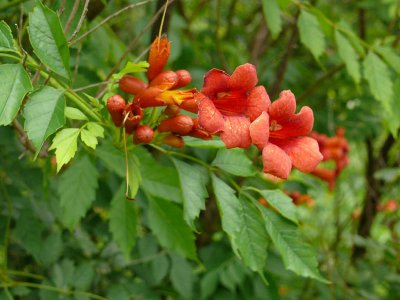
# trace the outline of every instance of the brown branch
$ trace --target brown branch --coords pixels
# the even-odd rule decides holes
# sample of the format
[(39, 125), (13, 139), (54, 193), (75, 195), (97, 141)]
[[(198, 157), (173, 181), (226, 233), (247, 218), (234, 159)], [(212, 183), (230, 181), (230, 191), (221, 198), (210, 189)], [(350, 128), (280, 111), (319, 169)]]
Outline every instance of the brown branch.
[(267, 27), (264, 19), (261, 19), (260, 25), (258, 30), (252, 43), (251, 55), (250, 62), (255, 65), (257, 65), (261, 55), (265, 50), (267, 47), (267, 43), (266, 43), (268, 36), (268, 29)]
[(359, 33), (359, 37), (363, 40), (367, 39), (366, 38), (366, 10), (364, 9), (359, 9), (358, 11), (358, 15)]
[(71, 36), (68, 41), (69, 43), (72, 39), (73, 40), (80, 30), (81, 27), (83, 23), (85, 18), (88, 11), (88, 7), (90, 0), (86, 0), (85, 4), (84, 5), (83, 11), (82, 13), (79, 21), (76, 28)]
[[(29, 151), (34, 154), (36, 153), (36, 149), (32, 142), (29, 139), (21, 124), (16, 120), (15, 119), (12, 123), (13, 128), (15, 129), (18, 135), (19, 139), (19, 140), (26, 150), (27, 151)], [(41, 157), (47, 157), (48, 155), (47, 151), (47, 147), (44, 147), (40, 150), (39, 155)]]
[(72, 24), (74, 18), (78, 10), (80, 2), (80, 0), (75, 0), (73, 7), (67, 21), (65, 26), (64, 29), (64, 34), (65, 34), (69, 31)]

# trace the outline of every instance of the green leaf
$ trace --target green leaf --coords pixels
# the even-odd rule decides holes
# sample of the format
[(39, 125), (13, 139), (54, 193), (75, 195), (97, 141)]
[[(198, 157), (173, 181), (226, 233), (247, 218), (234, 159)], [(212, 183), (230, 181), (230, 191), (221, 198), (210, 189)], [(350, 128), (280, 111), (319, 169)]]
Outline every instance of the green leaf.
[(140, 165), (139, 161), (135, 155), (131, 153), (129, 153), (128, 160), (128, 192), (127, 196), (131, 199), (134, 199), (138, 191), (140, 184), (142, 180), (140, 169), (139, 167)]
[(392, 67), (396, 72), (400, 74), (400, 57), (395, 51), (393, 48), (385, 46), (376, 46), (375, 48), (377, 52), (381, 55), (388, 65)]
[(298, 225), (298, 219), (296, 215), (296, 207), (293, 203), (292, 199), (280, 190), (276, 189), (277, 190), (260, 190), (258, 191), (261, 196), (275, 209), (284, 217), (289, 220)]
[(59, 172), (62, 166), (67, 163), (74, 157), (77, 150), (77, 140), (79, 136), (80, 129), (76, 128), (67, 128), (63, 129), (57, 133), (53, 140), (53, 142), (49, 150), (55, 149), (56, 158), (57, 162), (57, 172)]
[(182, 210), (175, 204), (163, 199), (149, 197), (149, 202), (148, 217), (149, 225), (152, 231), (158, 239), (161, 245), (173, 251), (190, 259), (197, 260), (196, 249), (194, 242), (195, 238), (190, 228), (184, 220), (182, 216)]
[(360, 71), (360, 65), (358, 61), (358, 56), (356, 52), (350, 42), (337, 30), (335, 30), (335, 39), (338, 50), (339, 56), (344, 62), (346, 66), (347, 71), (353, 79), (356, 84), (360, 83), (361, 76)]
[(45, 86), (29, 95), (27, 103), (24, 108), (24, 114), (26, 121), (24, 125), (24, 128), (33, 144), (37, 148), (36, 155), (38, 154), (45, 140), (65, 124), (64, 110), (65, 104), (65, 99), (63, 95), (64, 91), (55, 89), (49, 86)]
[(88, 119), (86, 115), (83, 112), (76, 108), (72, 107), (65, 107), (65, 117), (70, 118), (68, 119), (79, 120), (86, 120)]
[(311, 247), (300, 240), (297, 231), (296, 225), (282, 217), (282, 216), (257, 203), (258, 208), (264, 217), (265, 227), (275, 246), (281, 255), (286, 268), (301, 276), (313, 278), (325, 283), (330, 283), (320, 275), (318, 269), (318, 264), (315, 253)]
[(122, 78), (125, 74), (131, 73), (146, 72), (149, 66), (149, 63), (146, 61), (141, 61), (137, 63), (136, 63), (129, 61), (128, 61), (126, 65), (121, 71), (116, 74), (113, 75), (114, 80), (118, 80)]
[(110, 216), (110, 220), (109, 227), (115, 241), (121, 249), (126, 258), (129, 259), (131, 251), (135, 244), (137, 236), (137, 226), (138, 220), (137, 211), (135, 207), (134, 202), (127, 200), (125, 196), (125, 186), (123, 183), (115, 194), (111, 202)]
[(278, 4), (276, 0), (262, 0), (263, 11), (264, 17), (269, 28), (272, 34), (272, 37), (275, 38), (278, 36), (282, 29), (282, 21), (280, 15), (280, 9)]
[(107, 168), (115, 173), (121, 177), (125, 177), (126, 175), (125, 164), (125, 154), (120, 150), (116, 148), (110, 144), (102, 144), (102, 145), (98, 147), (96, 151), (96, 155), (101, 159)]
[(389, 105), (393, 96), (393, 85), (390, 76), (389, 70), (387, 66), (377, 55), (370, 51), (364, 61), (364, 76), (368, 83), (372, 94), (377, 100), (381, 102), (385, 110), (390, 111), (391, 109)]
[(172, 159), (178, 171), (183, 201), (184, 218), (191, 228), (195, 229), (194, 221), (199, 215), (201, 210), (205, 210), (205, 199), (208, 198), (208, 193), (206, 187), (208, 180), (208, 176), (207, 171), (203, 168), (194, 165), (190, 165), (182, 161), (176, 159)]
[(204, 140), (188, 136), (186, 136), (182, 138), (184, 138), (185, 146), (187, 146), (197, 148), (214, 148), (218, 149), (222, 148), (226, 148), (225, 144), (220, 140), (219, 139), (209, 140)]
[(0, 69), (0, 125), (8, 125), (13, 121), (17, 114), (24, 98), (27, 93), (32, 90), (32, 85), (30, 79), (28, 75), (24, 69), (21, 64), (1, 64)]
[(69, 79), (70, 77), (70, 55), (67, 41), (62, 28), (58, 15), (54, 12), (42, 4), (40, 0), (36, 0), (36, 6), (29, 16), (29, 23), (28, 30), (30, 41), (35, 53), (41, 61), (53, 71), (63, 77)]
[(254, 175), (255, 171), (252, 163), (250, 159), (246, 155), (243, 149), (220, 149), (218, 152), (216, 157), (212, 163), (212, 165), (216, 166), (221, 169), (227, 172), (237, 176), (242, 176), (246, 177)]
[(5, 21), (0, 21), (0, 51), (16, 51), (15, 46), (14, 48), (14, 43), (11, 29), (10, 28)]
[(302, 8), (298, 21), (298, 25), (300, 37), (300, 40), (306, 48), (307, 47), (311, 52), (317, 61), (319, 57), (324, 51), (326, 46), (324, 36), (321, 29), (317, 18), (312, 14), (303, 9)]
[(104, 128), (100, 125), (96, 123), (92, 122), (88, 122), (87, 124), (86, 122), (87, 129), (91, 132), (93, 136), (98, 137), (104, 138)]
[(95, 199), (95, 193), (98, 186), (97, 179), (98, 174), (97, 170), (90, 161), (88, 157), (85, 156), (70, 167), (65, 172), (61, 177), (58, 192), (60, 196), (60, 205), (63, 211), (63, 223), (72, 230), (80, 220), (86, 213), (92, 203)]
[(98, 143), (96, 136), (93, 135), (89, 130), (85, 129), (81, 129), (81, 133), (80, 135), (82, 142), (83, 142), (89, 147), (95, 150)]
[(170, 275), (171, 281), (173, 286), (184, 299), (190, 299), (192, 298), (194, 282), (194, 277), (192, 268), (189, 262), (182, 258), (173, 254), (171, 257), (172, 261), (172, 265)]

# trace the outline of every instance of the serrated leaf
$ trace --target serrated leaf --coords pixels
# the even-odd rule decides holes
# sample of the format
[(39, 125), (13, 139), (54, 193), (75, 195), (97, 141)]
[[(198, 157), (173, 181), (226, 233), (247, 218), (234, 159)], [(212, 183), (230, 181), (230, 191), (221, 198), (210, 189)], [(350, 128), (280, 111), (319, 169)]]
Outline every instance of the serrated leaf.
[(389, 103), (390, 103), (393, 96), (393, 85), (390, 77), (390, 73), (388, 68), (386, 64), (374, 53), (370, 51), (367, 56), (363, 63), (364, 69), (364, 76), (368, 83), (372, 94), (377, 100), (381, 102), (384, 108), (388, 111), (390, 111)]
[(285, 267), (299, 275), (316, 279), (324, 283), (328, 283), (328, 281), (321, 276), (318, 270), (318, 264), (315, 253), (311, 247), (303, 242), (301, 240), (298, 235), (296, 225), (282, 217), (282, 216), (257, 203), (258, 208), (264, 217), (265, 227), (276, 248), (282, 257)]
[(137, 211), (134, 202), (127, 200), (125, 196), (125, 185), (123, 184), (118, 190), (115, 194), (111, 202), (110, 216), (109, 227), (115, 241), (118, 245), (122, 251), (126, 259), (129, 259), (130, 253), (136, 242), (137, 234), (137, 226), (138, 220)]
[(400, 74), (400, 57), (395, 51), (393, 48), (385, 46), (376, 46), (375, 48), (377, 52), (381, 55), (388, 65), (392, 67), (396, 72)]
[(358, 56), (356, 52), (349, 41), (337, 30), (335, 30), (335, 40), (340, 58), (344, 61), (348, 73), (353, 79), (356, 84), (360, 83), (361, 76), (360, 71), (360, 65), (358, 61)]
[(96, 136), (93, 135), (89, 130), (85, 129), (81, 129), (81, 135), (80, 135), (82, 142), (84, 142), (87, 146), (93, 148), (91, 149), (96, 149), (96, 147), (98, 143)]
[(63, 129), (57, 133), (53, 140), (53, 142), (49, 150), (55, 149), (56, 158), (57, 162), (57, 172), (59, 172), (62, 166), (66, 164), (74, 157), (77, 150), (77, 140), (79, 136), (80, 129), (76, 128), (67, 128)]
[(109, 144), (102, 144), (102, 145), (98, 147), (96, 151), (96, 155), (100, 158), (107, 168), (115, 173), (121, 177), (125, 177), (126, 172), (125, 167), (125, 156), (123, 152)]
[(24, 128), (33, 144), (37, 148), (36, 155), (38, 154), (45, 140), (65, 124), (64, 110), (65, 104), (65, 99), (63, 95), (64, 91), (55, 89), (45, 85), (43, 88), (29, 95), (27, 103), (24, 108), (24, 114), (26, 121), (24, 125)]
[(199, 215), (201, 210), (205, 210), (205, 200), (208, 196), (206, 186), (208, 179), (207, 171), (203, 168), (197, 167), (199, 166), (190, 165), (180, 160), (172, 159), (178, 171), (183, 201), (184, 218), (191, 228), (195, 229), (194, 221)]
[(280, 14), (280, 9), (278, 3), (274, 0), (262, 0), (263, 12), (267, 25), (271, 32), (272, 33), (272, 37), (275, 38), (278, 36), (282, 29), (282, 22)]
[(96, 123), (92, 122), (88, 122), (86, 125), (88, 130), (94, 135), (94, 136), (104, 138), (104, 128), (100, 125)]
[(298, 219), (296, 213), (296, 207), (293, 203), (292, 199), (280, 190), (259, 190), (259, 194), (275, 209), (284, 217), (289, 220), (298, 225)]
[(10, 28), (5, 21), (0, 21), (0, 51), (16, 51), (14, 44), (12, 33)]
[(141, 61), (137, 63), (136, 63), (129, 61), (128, 61), (126, 65), (121, 71), (116, 74), (112, 75), (115, 80), (119, 80), (120, 79), (126, 74), (131, 73), (146, 72), (149, 66), (149, 63), (146, 61)]
[(242, 176), (246, 177), (254, 175), (255, 171), (252, 163), (250, 159), (246, 155), (243, 149), (220, 149), (218, 152), (216, 157), (212, 163), (212, 165), (216, 166), (221, 169), (231, 174), (238, 176)]
[(67, 169), (61, 177), (58, 192), (60, 196), (60, 205), (63, 210), (63, 215), (62, 220), (65, 225), (71, 229), (75, 227), (80, 220), (86, 213), (92, 203), (95, 199), (95, 193), (98, 186), (97, 180), (98, 174), (97, 170), (90, 161), (89, 158), (85, 156)]
[(61, 26), (60, 20), (57, 14), (42, 4), (41, 1), (37, 0), (34, 10), (30, 13), (28, 30), (30, 41), (35, 53), (41, 61), (53, 71), (63, 77), (69, 79), (70, 77), (70, 55), (67, 41)]
[(196, 249), (194, 242), (194, 237), (193, 233), (182, 217), (182, 210), (175, 204), (160, 198), (149, 198), (148, 220), (151, 230), (158, 239), (161, 245), (189, 259), (197, 260)]
[(303, 9), (302, 8), (298, 21), (298, 25), (301, 43), (311, 51), (311, 52), (317, 61), (319, 57), (324, 51), (326, 46), (324, 36), (321, 29), (317, 18), (312, 14)]
[(173, 286), (184, 299), (190, 299), (192, 298), (194, 282), (194, 277), (192, 268), (189, 262), (182, 258), (173, 254), (171, 257), (172, 261), (172, 265), (170, 275), (171, 281)]
[(30, 79), (28, 75), (24, 69), (21, 64), (1, 64), (0, 69), (0, 125), (8, 125), (13, 121), (17, 114), (24, 98), (27, 93), (32, 90), (32, 85)]
[(79, 120), (86, 120), (88, 119), (86, 115), (83, 112), (76, 108), (72, 107), (65, 107), (65, 117), (70, 118), (68, 119)]

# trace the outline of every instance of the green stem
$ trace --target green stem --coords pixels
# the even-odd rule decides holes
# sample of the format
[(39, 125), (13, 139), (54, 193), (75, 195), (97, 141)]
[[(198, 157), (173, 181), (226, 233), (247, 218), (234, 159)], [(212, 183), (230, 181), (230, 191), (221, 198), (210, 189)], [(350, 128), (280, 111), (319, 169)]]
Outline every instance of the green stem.
[(6, 269), (8, 270), (4, 270), (6, 274), (8, 274), (12, 276), (17, 276), (31, 278), (40, 280), (44, 279), (44, 276), (37, 274), (30, 273), (22, 271), (14, 270)]
[(15, 0), (13, 1), (12, 1), (8, 3), (6, 3), (2, 5), (0, 5), (0, 11), (4, 10), (17, 5), (25, 1), (26, 0)]
[[(4, 57), (14, 59), (20, 61), (21, 61), (21, 57), (19, 57), (6, 53), (0, 53), (0, 57)], [(11, 52), (17, 54), (19, 53), (16, 52)]]
[(5, 185), (1, 179), (0, 186), (3, 194), (6, 200), (7, 204), (8, 216), (7, 216), (5, 233), (4, 236), (4, 269), (7, 269), (7, 264), (8, 256), (7, 251), (8, 253), (8, 245), (10, 238), (10, 230), (11, 220), (13, 212), (13, 206), (11, 200), (8, 195)]

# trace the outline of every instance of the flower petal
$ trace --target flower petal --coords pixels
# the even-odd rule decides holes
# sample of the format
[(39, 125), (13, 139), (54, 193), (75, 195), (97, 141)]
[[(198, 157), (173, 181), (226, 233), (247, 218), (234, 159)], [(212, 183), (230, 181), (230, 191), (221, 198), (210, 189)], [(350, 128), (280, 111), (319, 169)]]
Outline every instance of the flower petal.
[(247, 99), (247, 109), (246, 114), (250, 119), (252, 121), (259, 117), (262, 112), (265, 111), (267, 112), (269, 107), (271, 103), (270, 99), (264, 87), (262, 86), (258, 86), (253, 89), (250, 92)]
[(225, 144), (227, 148), (232, 148), (237, 147), (242, 148), (246, 148), (250, 147), (251, 143), (250, 133), (249, 130), (250, 122), (247, 117), (235, 116), (225, 116), (224, 129), (220, 136), (221, 139)]
[(291, 116), (284, 120), (278, 121), (279, 124), (282, 128), (278, 130), (271, 132), (271, 136), (278, 137), (291, 137), (304, 136), (308, 135), (311, 131), (313, 127), (314, 121), (313, 112), (311, 108), (307, 106), (304, 106), (299, 113)]
[(290, 157), (280, 148), (274, 144), (268, 143), (264, 148), (262, 152), (263, 167), (263, 172), (271, 174), (280, 178), (286, 179), (289, 175), (292, 167), (292, 163)]
[(230, 89), (239, 90), (249, 90), (253, 88), (254, 88), (258, 81), (258, 79), (256, 71), (256, 67), (251, 64), (247, 63), (237, 67), (230, 77), (229, 82), (229, 87)]
[(224, 129), (224, 120), (222, 115), (216, 108), (213, 102), (207, 97), (199, 93), (195, 97), (198, 102), (198, 117), (199, 125), (209, 133), (215, 133)]
[(264, 148), (268, 142), (269, 136), (269, 117), (267, 113), (266, 112), (262, 112), (262, 114), (255, 120), (251, 123), (249, 129), (252, 142), (255, 145), (260, 149)]
[(308, 137), (296, 137), (298, 138), (278, 139), (270, 138), (270, 142), (276, 145), (284, 150), (290, 157), (294, 166), (300, 170), (300, 171), (308, 173), (314, 170), (323, 158), (322, 154), (320, 153), (317, 141), (312, 138)]
[(296, 106), (296, 102), (294, 94), (289, 90), (286, 90), (281, 92), (279, 98), (271, 104), (268, 111), (270, 116), (270, 120), (272, 121), (274, 120), (280, 123), (280, 121), (285, 120), (289, 118), (294, 114), (295, 114)]
[(230, 76), (230, 75), (223, 71), (218, 69), (211, 69), (211, 70), (207, 72), (204, 76), (204, 83), (201, 92), (202, 93), (211, 99), (215, 98), (217, 93), (222, 92), (228, 91), (228, 83)]

